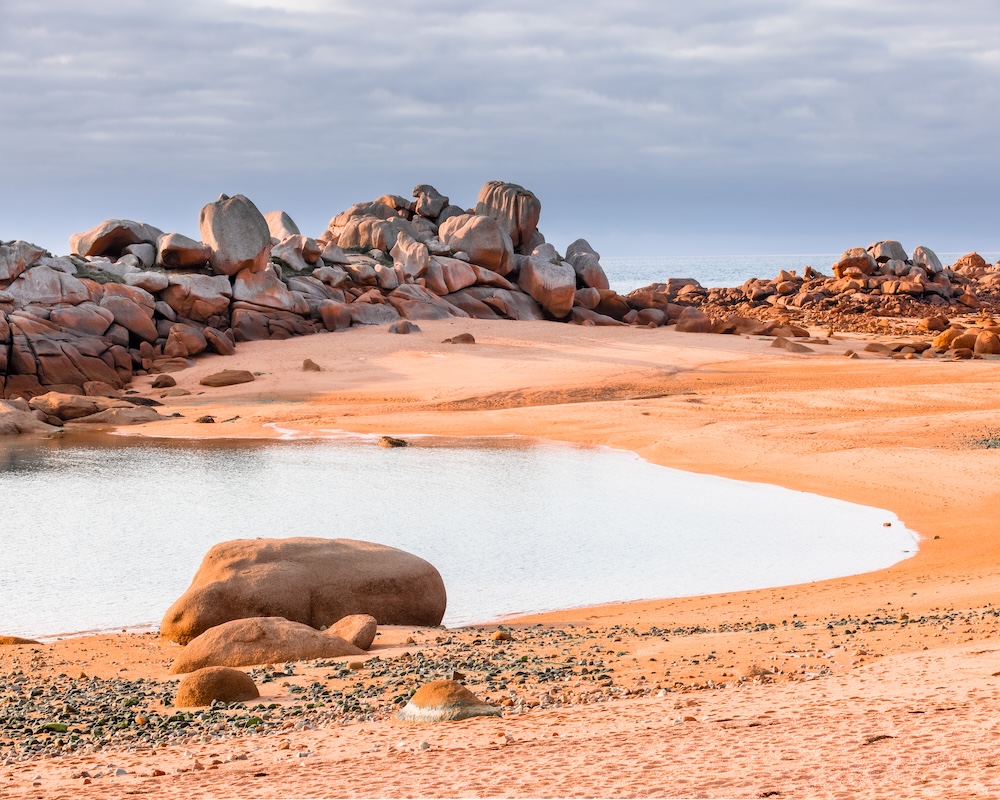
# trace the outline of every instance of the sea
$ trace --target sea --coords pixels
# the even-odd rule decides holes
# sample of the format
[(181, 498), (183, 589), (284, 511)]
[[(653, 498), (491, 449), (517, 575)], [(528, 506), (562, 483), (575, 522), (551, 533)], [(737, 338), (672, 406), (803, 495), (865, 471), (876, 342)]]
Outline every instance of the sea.
[[(839, 258), (842, 253), (814, 253), (808, 254), (684, 256), (606, 256), (601, 258), (601, 263), (609, 279), (610, 288), (621, 294), (670, 278), (694, 278), (707, 288), (739, 286), (751, 278), (773, 279), (781, 270), (802, 272), (805, 266), (810, 266), (826, 275), (832, 274), (830, 268)], [(965, 253), (939, 253), (942, 264), (951, 264)], [(980, 253), (988, 263), (996, 263), (1000, 258), (1000, 251)]]

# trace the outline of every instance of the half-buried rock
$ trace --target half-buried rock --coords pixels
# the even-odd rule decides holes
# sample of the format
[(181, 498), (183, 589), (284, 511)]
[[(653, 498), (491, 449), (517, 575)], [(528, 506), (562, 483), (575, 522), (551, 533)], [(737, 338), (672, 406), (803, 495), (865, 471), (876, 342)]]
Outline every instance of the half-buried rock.
[(0, 646), (32, 645), (38, 645), (42, 643), (35, 640), (13, 636), (0, 636)]
[(406, 706), (397, 713), (397, 719), (404, 721), (419, 722), (434, 722), (460, 720), (481, 716), (502, 716), (499, 708), (485, 703), (468, 689), (456, 681), (450, 680), (438, 680), (421, 686), (414, 694)]
[(177, 708), (188, 708), (210, 706), (213, 702), (236, 703), (257, 699), (260, 695), (254, 681), (244, 672), (226, 667), (207, 667), (188, 674), (180, 682), (174, 704)]
[(201, 385), (212, 387), (222, 387), (255, 381), (255, 376), (250, 371), (244, 370), (223, 370), (223, 371), (209, 375), (199, 381)]
[(170, 668), (171, 673), (180, 674), (215, 666), (236, 667), (281, 662), (364, 655), (364, 651), (337, 636), (326, 634), (304, 624), (290, 621), (279, 616), (234, 620), (211, 628), (192, 640), (184, 649)]
[(220, 543), (209, 550), (188, 589), (167, 611), (161, 623), (161, 636), (184, 645), (210, 628), (231, 620), (255, 617), (281, 617), (320, 629), (353, 614), (370, 614), (382, 625), (407, 625), (434, 626), (440, 624), (446, 608), (446, 591), (440, 574), (434, 566), (413, 554), (379, 544), (355, 540), (300, 537), (283, 539), (243, 539)]

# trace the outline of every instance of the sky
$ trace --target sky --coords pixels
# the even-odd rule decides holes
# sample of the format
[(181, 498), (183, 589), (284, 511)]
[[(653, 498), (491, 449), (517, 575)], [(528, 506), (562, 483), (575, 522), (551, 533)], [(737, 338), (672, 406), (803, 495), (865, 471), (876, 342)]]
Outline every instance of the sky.
[(409, 196), (415, 184), (431, 183), (458, 205), (472, 206), (483, 183), (494, 178), (523, 184), (542, 199), (541, 231), (560, 249), (581, 236), (605, 256), (830, 253), (888, 238), (945, 252), (1000, 251), (1000, 5), (991, 0), (744, 0), (691, 2), (550, 0), (381, 2), (334, 0), (101, 0), (0, 0), (0, 240), (26, 239), (65, 254), (70, 234), (120, 216), (198, 237), (198, 211), (220, 194), (246, 193), (263, 212), (283, 208), (313, 237), (343, 208), (388, 193)]

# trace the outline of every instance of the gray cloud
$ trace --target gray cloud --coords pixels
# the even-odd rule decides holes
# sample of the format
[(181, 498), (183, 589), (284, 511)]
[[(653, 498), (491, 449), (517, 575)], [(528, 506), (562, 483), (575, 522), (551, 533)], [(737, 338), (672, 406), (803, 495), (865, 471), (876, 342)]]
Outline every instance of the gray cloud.
[(556, 243), (583, 234), (607, 253), (781, 249), (837, 249), (884, 236), (917, 237), (943, 249), (998, 247), (997, 208), (988, 178), (1000, 165), (993, 141), (1000, 102), (1000, 14), (992, 3), (882, 2), (755, 0), (695, 4), (516, 2), (494, 5), (450, 2), (366, 4), (323, 0), (137, 3), (8, 0), (0, 8), (0, 140), (6, 188), (0, 201), (0, 239), (26, 235), (59, 250), (69, 233), (110, 216), (131, 216), (194, 234), (198, 207), (221, 191), (244, 191), (265, 208), (284, 207), (316, 234), (332, 214), (356, 201), (430, 181), (464, 205), (472, 202), (483, 180), (501, 178), (523, 182), (543, 197), (543, 229)]

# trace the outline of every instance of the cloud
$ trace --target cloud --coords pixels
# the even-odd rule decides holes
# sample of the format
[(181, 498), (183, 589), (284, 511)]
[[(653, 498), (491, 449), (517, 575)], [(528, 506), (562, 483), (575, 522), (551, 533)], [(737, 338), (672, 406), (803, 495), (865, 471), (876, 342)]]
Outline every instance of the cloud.
[[(831, 227), (856, 225), (848, 201), (889, 222), (897, 217), (884, 193), (915, 187), (913, 223), (932, 222), (942, 197), (972, 205), (997, 207), (982, 178), (1000, 168), (1000, 151), (993, 144), (999, 106), (1000, 10), (980, 0), (949, 6), (926, 0), (885, 0), (877, 5), (843, 0), (735, 0), (705, 4), (526, 2), (485, 5), (450, 0), (372, 5), (326, 0), (180, 0), (177, 4), (8, 0), (0, 6), (0, 135), (7, 183), (19, 189), (0, 200), (0, 217), (12, 225), (90, 227), (99, 215), (160, 214), (151, 222), (168, 227), (196, 217), (198, 205), (224, 190), (256, 189), (264, 206), (284, 204), (311, 229), (350, 203), (428, 180), (471, 204), (481, 181), (498, 177), (521, 181), (539, 191), (553, 227), (570, 227), (571, 218), (614, 219), (615, 229), (628, 230), (626, 215), (643, 203), (668, 204), (711, 231), (723, 196), (766, 197), (777, 215), (794, 212), (795, 202), (780, 200), (825, 185)], [(574, 204), (580, 186), (590, 188), (587, 204), (609, 204), (584, 215)], [(649, 223), (635, 222), (635, 236), (649, 235)], [(72, 205), (83, 186), (89, 202)]]

